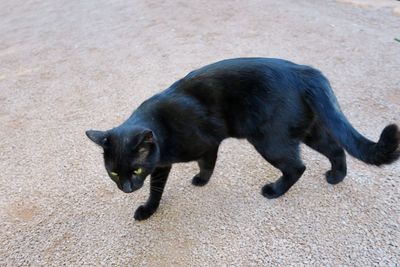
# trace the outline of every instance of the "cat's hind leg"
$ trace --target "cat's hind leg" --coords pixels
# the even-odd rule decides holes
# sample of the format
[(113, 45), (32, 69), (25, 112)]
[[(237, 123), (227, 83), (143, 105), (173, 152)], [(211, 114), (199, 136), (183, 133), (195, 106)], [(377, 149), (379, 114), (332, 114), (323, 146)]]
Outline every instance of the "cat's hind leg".
[(331, 170), (327, 171), (325, 175), (328, 183), (332, 184), (336, 184), (342, 181), (345, 177), (347, 173), (346, 156), (343, 148), (321, 127), (317, 125), (314, 125), (311, 130), (309, 134), (306, 135), (303, 141), (307, 145), (318, 152), (326, 156), (329, 160), (331, 164)]
[(214, 170), (218, 152), (218, 147), (216, 147), (211, 149), (207, 152), (198, 160), (198, 164), (200, 169), (200, 172), (196, 175), (194, 176), (192, 180), (192, 184), (196, 186), (203, 186), (207, 184)]
[(287, 192), (298, 180), (304, 172), (306, 168), (300, 159), (299, 148), (299, 142), (295, 140), (278, 137), (277, 138), (273, 138), (267, 142), (263, 140), (249, 140), (263, 157), (266, 160), (281, 171), (282, 175), (278, 180), (273, 183), (266, 184), (262, 189), (262, 195), (270, 199), (276, 198)]

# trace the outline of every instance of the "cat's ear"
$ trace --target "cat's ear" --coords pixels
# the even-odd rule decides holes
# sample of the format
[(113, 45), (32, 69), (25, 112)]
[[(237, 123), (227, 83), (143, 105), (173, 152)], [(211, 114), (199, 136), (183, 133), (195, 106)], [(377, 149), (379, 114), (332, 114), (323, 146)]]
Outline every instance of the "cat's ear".
[(153, 144), (155, 141), (154, 135), (152, 131), (147, 129), (148, 130), (145, 130), (142, 134), (142, 143), (147, 144)]
[(95, 143), (100, 146), (105, 147), (106, 143), (107, 143), (107, 139), (108, 135), (107, 132), (103, 131), (91, 130), (87, 130), (86, 133), (87, 137)]

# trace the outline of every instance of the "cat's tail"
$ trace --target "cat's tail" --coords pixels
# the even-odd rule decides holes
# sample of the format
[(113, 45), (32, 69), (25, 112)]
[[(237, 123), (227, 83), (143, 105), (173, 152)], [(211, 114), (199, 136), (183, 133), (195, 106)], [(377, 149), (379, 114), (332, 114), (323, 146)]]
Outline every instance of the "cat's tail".
[(397, 160), (400, 156), (400, 151), (399, 147), (400, 139), (400, 132), (398, 126), (394, 124), (390, 124), (384, 128), (377, 143), (370, 141), (359, 133), (349, 122), (341, 110), (334, 94), (327, 79), (320, 74), (307, 82), (307, 86), (304, 90), (304, 99), (326, 129), (331, 135), (349, 154), (366, 163), (376, 165), (389, 164)]

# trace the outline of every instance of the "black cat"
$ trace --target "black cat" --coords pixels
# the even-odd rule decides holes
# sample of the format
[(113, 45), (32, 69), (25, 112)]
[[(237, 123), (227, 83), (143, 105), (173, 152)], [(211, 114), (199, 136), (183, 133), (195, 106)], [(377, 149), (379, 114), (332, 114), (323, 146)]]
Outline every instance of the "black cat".
[(266, 160), (281, 171), (283, 175), (275, 183), (267, 184), (262, 188), (262, 195), (268, 198), (276, 198), (284, 194), (301, 176), (306, 168), (299, 157), (299, 143), (302, 142), (324, 155), (330, 160), (332, 167), (326, 174), (327, 183), (335, 184), (341, 182), (346, 174), (346, 163), (344, 149), (351, 155), (368, 164), (378, 165), (392, 163), (400, 157), (399, 145), (400, 135), (398, 127), (394, 124), (385, 127), (377, 143), (368, 140), (355, 130), (345, 117), (341, 110), (328, 81), (321, 72), (308, 66), (300, 65), (280, 59), (258, 58), (239, 58), (220, 61), (191, 72), (164, 91), (152, 97), (141, 104), (128, 120), (121, 125), (108, 131), (98, 131), (90, 130), (85, 133), (89, 138), (104, 149), (105, 166), (110, 176), (122, 191), (129, 193), (141, 188), (146, 177), (151, 174), (150, 196), (147, 202), (136, 210), (134, 218), (140, 220), (149, 218), (158, 207), (169, 172), (173, 163), (193, 161), (197, 161), (201, 171), (191, 180), (194, 185), (203, 186), (209, 181), (215, 165), (219, 144), (227, 137), (246, 138)]

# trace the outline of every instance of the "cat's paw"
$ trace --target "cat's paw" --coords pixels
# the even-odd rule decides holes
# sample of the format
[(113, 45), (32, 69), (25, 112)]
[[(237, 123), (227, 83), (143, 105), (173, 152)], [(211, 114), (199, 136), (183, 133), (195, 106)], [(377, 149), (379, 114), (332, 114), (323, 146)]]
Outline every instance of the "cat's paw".
[(139, 221), (148, 219), (156, 210), (156, 209), (148, 207), (144, 205), (140, 205), (135, 212), (134, 217), (135, 220)]
[(345, 172), (335, 171), (337, 172), (333, 173), (332, 170), (325, 172), (325, 176), (328, 183), (333, 185), (336, 184), (340, 183), (345, 178), (346, 174)]
[(196, 186), (203, 186), (207, 184), (209, 180), (208, 179), (204, 179), (202, 178), (198, 175), (194, 176), (192, 180), (192, 184)]
[(273, 199), (278, 197), (282, 195), (282, 193), (277, 191), (274, 185), (274, 183), (271, 183), (264, 186), (263, 187), (261, 191), (261, 194), (265, 197), (269, 199)]

